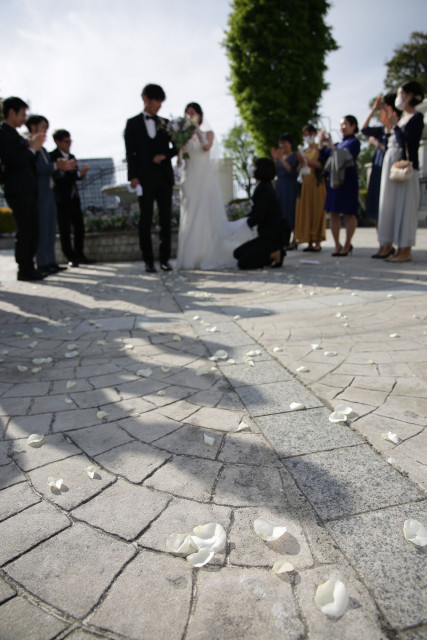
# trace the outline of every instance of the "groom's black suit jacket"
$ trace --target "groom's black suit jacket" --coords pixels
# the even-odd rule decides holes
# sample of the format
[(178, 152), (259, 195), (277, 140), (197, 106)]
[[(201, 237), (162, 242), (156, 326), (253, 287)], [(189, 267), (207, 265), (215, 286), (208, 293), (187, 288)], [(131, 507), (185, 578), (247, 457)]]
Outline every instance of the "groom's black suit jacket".
[[(127, 121), (124, 135), (125, 139), (126, 155), (128, 166), (128, 179), (138, 178), (139, 182), (143, 187), (149, 183), (153, 177), (153, 171), (157, 172), (160, 167), (162, 178), (171, 185), (175, 182), (171, 162), (171, 158), (178, 153), (171, 141), (167, 128), (168, 121), (156, 115), (156, 127), (157, 131), (156, 136), (152, 139), (148, 135), (143, 114), (141, 113)], [(153, 163), (153, 157), (159, 154), (165, 155), (166, 159), (158, 166)]]

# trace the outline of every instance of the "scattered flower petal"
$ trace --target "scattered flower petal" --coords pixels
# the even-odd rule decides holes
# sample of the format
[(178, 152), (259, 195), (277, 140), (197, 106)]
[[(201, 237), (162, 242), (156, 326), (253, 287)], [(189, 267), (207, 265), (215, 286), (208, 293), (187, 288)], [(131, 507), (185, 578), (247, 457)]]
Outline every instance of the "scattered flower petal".
[(398, 444), (400, 441), (399, 437), (394, 433), (390, 431), (386, 433), (382, 433), (381, 436), (383, 439), (391, 442), (395, 444)]
[(376, 363), (372, 360), (368, 360), (367, 363), (367, 364), (372, 365)]
[(108, 417), (108, 413), (104, 411), (100, 410), (101, 411), (98, 411), (96, 415), (98, 419), (103, 420), (104, 420)]
[(259, 518), (254, 521), (253, 525), (256, 534), (261, 538), (266, 541), (274, 541), (281, 537), (286, 531), (286, 527), (280, 526), (264, 518)]
[(213, 522), (202, 525), (197, 525), (193, 530), (193, 534), (191, 537), (191, 543), (198, 550), (206, 548), (214, 552), (220, 551), (225, 547), (226, 539), (226, 533), (221, 524)]
[(326, 615), (337, 618), (341, 617), (347, 609), (349, 601), (346, 587), (342, 581), (335, 579), (329, 579), (328, 581), (318, 586), (315, 597), (315, 605)]
[(400, 336), (400, 335), (396, 333), (393, 333), (388, 336), (391, 338), (399, 338)]
[(156, 395), (160, 397), (166, 396), (165, 395), (165, 391), (163, 390), (159, 390)]
[(71, 398), (67, 397), (65, 397), (64, 400), (64, 402), (68, 404), (72, 404), (73, 402), (73, 400)]
[(56, 490), (60, 491), (63, 483), (63, 479), (61, 478), (56, 479), (52, 476), (47, 477), (47, 482), (48, 486), (50, 486), (52, 490)]
[(161, 370), (164, 373), (168, 373), (170, 371), (170, 367), (164, 366), (163, 367), (162, 365)]
[(304, 373), (309, 372), (309, 370), (308, 368), (304, 366), (301, 366), (296, 369), (296, 372), (300, 373)]
[(387, 293), (387, 298), (394, 298), (395, 296), (393, 294), (389, 293), (388, 295)]
[(171, 533), (168, 537), (166, 541), (166, 549), (168, 552), (180, 554), (188, 554), (194, 552), (194, 548), (191, 542), (191, 535), (188, 533), (183, 534), (177, 533)]
[(177, 341), (182, 341), (182, 338), (178, 335), (174, 335), (172, 339), (174, 341), (179, 342)]
[(72, 380), (68, 380), (66, 384), (66, 388), (69, 389), (76, 387), (77, 384), (76, 381)]
[(134, 345), (129, 343), (130, 344), (125, 344), (122, 349), (123, 350), (130, 350), (134, 349)]
[(235, 360), (230, 358), (229, 360), (228, 358), (227, 362), (226, 360), (227, 364), (233, 365), (231, 364), (235, 364)]
[(197, 368), (196, 373), (197, 376), (202, 376), (210, 373), (211, 369), (212, 368), (205, 363), (204, 363)]
[(237, 314), (238, 315), (233, 316), (233, 320), (237, 320), (241, 319), (241, 316)]
[(294, 571), (294, 567), (292, 564), (285, 560), (277, 560), (274, 564), (271, 570), (274, 573), (278, 575), (285, 573)]
[(202, 567), (210, 561), (213, 557), (215, 552), (208, 548), (203, 548), (198, 551), (187, 556), (187, 560), (190, 564), (196, 568)]
[(198, 315), (196, 315), (191, 318), (195, 321), (200, 320), (200, 316)]
[(34, 358), (32, 361), (33, 364), (38, 365), (44, 364), (46, 362), (46, 358), (41, 357), (39, 358)]
[(106, 345), (106, 341), (102, 339), (98, 340), (97, 341), (97, 345), (103, 346)]
[(28, 369), (28, 367), (27, 366), (19, 365), (18, 364), (17, 369), (18, 371), (23, 373), (24, 371), (25, 373)]
[(44, 435), (40, 434), (31, 434), (27, 439), (27, 443), (32, 446), (35, 447), (39, 446), (43, 441), (44, 439)]
[(138, 376), (147, 378), (151, 376), (152, 374), (152, 370), (148, 368), (146, 369), (141, 369), (136, 372)]
[(392, 457), (389, 457), (387, 460), (387, 461), (389, 464), (393, 464), (398, 461), (397, 460), (397, 459)]
[(215, 326), (211, 327), (206, 329), (207, 331), (212, 333), (217, 332), (218, 332), (217, 327)]
[(11, 452), (14, 453), (21, 453), (25, 450), (24, 446), (22, 442), (15, 442), (13, 445)]
[(292, 402), (289, 406), (290, 410), (292, 411), (296, 411), (305, 409), (305, 405), (301, 403), (297, 402)]
[(79, 352), (77, 351), (70, 351), (66, 353), (65, 352), (65, 357), (68, 358), (73, 358), (79, 356)]
[(33, 327), (33, 333), (38, 334), (42, 333), (43, 331), (43, 330), (37, 327)]
[(345, 414), (346, 416), (350, 416), (353, 412), (353, 411), (352, 407), (349, 406), (344, 403), (338, 403), (340, 404), (336, 405), (334, 410), (337, 412), (339, 412)]
[(72, 351), (77, 349), (79, 348), (77, 344), (69, 344), (71, 345), (67, 345), (67, 349), (68, 351)]
[(228, 358), (228, 354), (227, 351), (220, 349), (221, 350), (217, 350), (213, 355), (213, 357), (218, 359), (221, 360), (225, 360)]
[(321, 345), (319, 344), (311, 344), (312, 351), (313, 350), (318, 350), (322, 349)]
[(85, 469), (88, 476), (93, 480), (97, 472), (96, 466), (90, 465)]
[(276, 353), (282, 351), (281, 347), (276, 346), (276, 347), (273, 348), (273, 352)]
[(252, 359), (248, 359), (246, 362), (247, 365), (250, 366), (254, 367), (255, 365), (254, 361)]
[(333, 423), (346, 422), (348, 417), (345, 413), (338, 411), (333, 411), (329, 416), (329, 421)]
[(427, 527), (420, 522), (412, 519), (407, 519), (409, 520), (405, 520), (403, 530), (405, 538), (414, 544), (423, 547), (427, 546)]
[(134, 412), (129, 414), (129, 417), (134, 418), (140, 417), (141, 414), (137, 412)]
[(39, 344), (38, 341), (34, 341), (27, 346), (30, 348), (34, 348)]
[(338, 354), (334, 351), (326, 351), (325, 350), (324, 355), (328, 357), (333, 357), (337, 355)]
[(34, 367), (36, 368), (32, 368), (32, 370), (31, 370), (33, 374), (35, 374), (39, 372), (40, 370), (41, 372), (41, 367)]
[(203, 434), (204, 443), (209, 446), (212, 446), (215, 442), (215, 438), (212, 437), (205, 434)]

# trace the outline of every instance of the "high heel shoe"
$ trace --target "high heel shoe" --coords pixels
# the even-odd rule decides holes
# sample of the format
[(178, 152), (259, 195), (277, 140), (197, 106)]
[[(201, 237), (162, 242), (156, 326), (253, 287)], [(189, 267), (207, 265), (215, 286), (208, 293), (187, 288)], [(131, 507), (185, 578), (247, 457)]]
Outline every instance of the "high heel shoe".
[(378, 259), (386, 259), (394, 255), (396, 251), (396, 250), (393, 246), (389, 251), (388, 253), (382, 255), (378, 254), (378, 253), (371, 256), (371, 258)]
[(330, 255), (332, 255), (332, 257), (337, 257), (341, 255), (342, 248), (343, 248), (341, 244), (340, 247), (339, 251), (334, 252)]
[(344, 257), (352, 254), (353, 248), (353, 247), (350, 243), (350, 247), (348, 251), (346, 252), (341, 252), (337, 255)]
[(290, 245), (286, 247), (286, 250), (297, 250), (298, 248), (298, 243), (294, 242), (296, 243), (291, 243)]
[(272, 262), (272, 263), (270, 266), (270, 268), (278, 268), (282, 267), (284, 258), (286, 255), (286, 251), (283, 249), (281, 249), (280, 252), (280, 259), (277, 263), (277, 261)]

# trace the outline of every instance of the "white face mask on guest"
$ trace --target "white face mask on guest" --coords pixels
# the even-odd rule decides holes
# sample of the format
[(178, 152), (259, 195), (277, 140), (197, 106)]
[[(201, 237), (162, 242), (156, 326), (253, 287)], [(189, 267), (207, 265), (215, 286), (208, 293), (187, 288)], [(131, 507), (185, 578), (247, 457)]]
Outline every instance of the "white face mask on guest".
[(402, 92), (401, 94), (398, 94), (395, 100), (395, 108), (401, 111), (403, 111), (408, 99), (408, 95)]
[(305, 136), (304, 135), (303, 140), (305, 146), (309, 146), (316, 141), (314, 136)]

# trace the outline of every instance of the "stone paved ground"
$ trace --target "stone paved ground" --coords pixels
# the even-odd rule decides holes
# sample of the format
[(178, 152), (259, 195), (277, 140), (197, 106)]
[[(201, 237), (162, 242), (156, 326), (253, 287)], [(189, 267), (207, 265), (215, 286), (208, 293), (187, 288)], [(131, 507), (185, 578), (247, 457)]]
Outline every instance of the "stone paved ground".
[[(79, 268), (37, 284), (17, 282), (11, 252), (1, 252), (0, 399), (0, 637), (4, 640), (176, 639), (195, 640), (244, 639), (419, 640), (427, 638), (427, 554), (403, 538), (402, 525), (408, 517), (427, 523), (426, 478), (427, 352), (427, 229), (420, 230), (413, 264), (387, 265), (369, 258), (375, 247), (374, 229), (357, 230), (355, 256), (337, 260), (330, 257), (330, 242), (320, 254), (290, 253), (283, 269), (241, 273), (235, 271), (147, 276), (140, 262)], [(193, 569), (185, 558), (166, 551), (166, 537), (206, 522), (221, 522), (227, 533), (227, 546), (203, 568)], [(345, 582), (350, 598), (348, 611), (338, 620), (327, 617), (314, 606), (315, 588), (332, 576)], [(253, 521), (262, 516), (288, 528), (277, 542), (264, 542), (253, 532)], [(340, 400), (352, 406), (355, 414), (348, 424), (331, 424), (329, 414)], [(269, 571), (278, 558), (290, 561), (296, 570), (280, 578)], [(222, 348), (235, 363), (206, 359)], [(28, 446), (27, 437), (34, 432), (45, 436), (40, 447)], [(64, 478), (61, 490), (52, 490), (47, 484), (47, 477)], [(383, 439), (381, 433), (396, 432), (398, 445)], [(290, 402), (301, 402), (306, 409), (290, 412)], [(85, 470), (90, 464), (97, 468), (92, 480)], [(209, 447), (204, 441), (205, 434), (215, 439)], [(216, 368), (197, 376), (205, 366)]]

